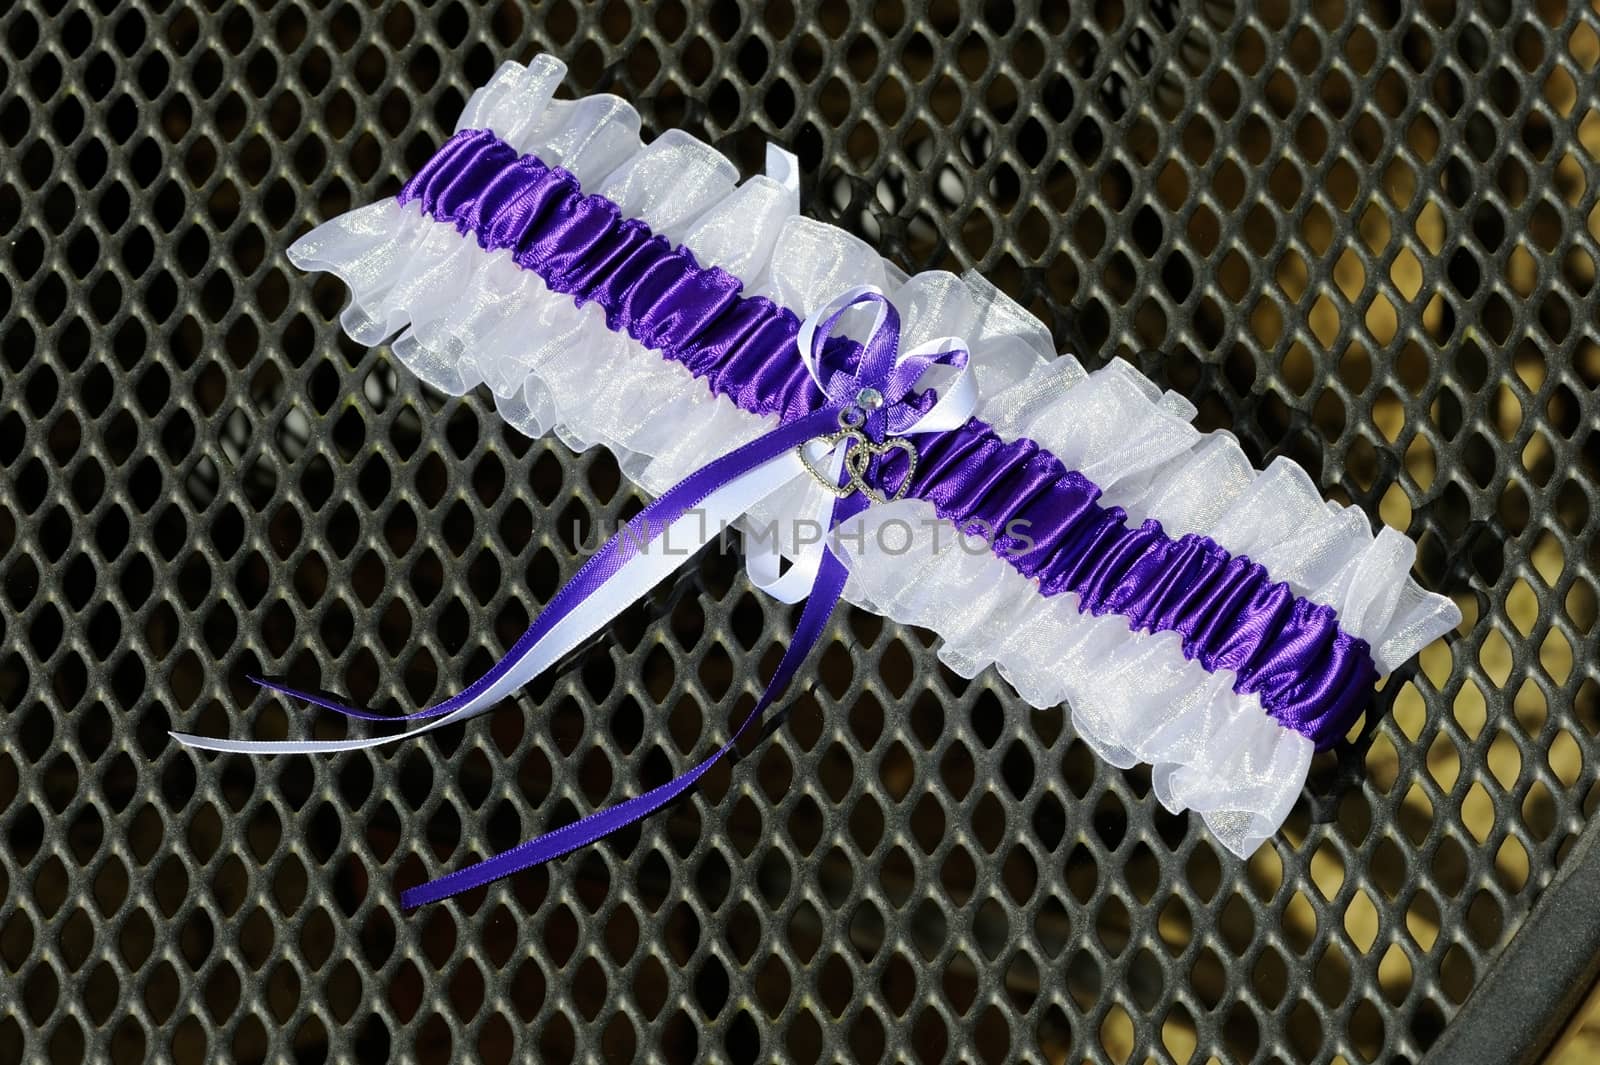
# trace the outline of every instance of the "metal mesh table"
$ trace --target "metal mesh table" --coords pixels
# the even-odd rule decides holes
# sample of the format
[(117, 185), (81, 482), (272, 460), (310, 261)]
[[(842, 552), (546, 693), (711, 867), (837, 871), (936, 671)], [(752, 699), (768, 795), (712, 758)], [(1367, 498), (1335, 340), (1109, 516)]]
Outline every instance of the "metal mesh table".
[[(1558, 908), (1565, 875), (1590, 863), (1584, 833), (1597, 801), (1596, 399), (1600, 16), (1591, 8), (1372, 4), (1052, 4), (662, 2), (185, 4), (40, 0), (0, 13), (0, 826), (0, 1060), (351, 1060), (550, 1057), (761, 1060), (1412, 1060), (1454, 1044), (1456, 1062), (1539, 1041), (1595, 942), (1594, 906)], [(906, 268), (979, 266), (1093, 367), (1120, 356), (1197, 404), (1201, 428), (1231, 428), (1255, 460), (1291, 455), (1329, 491), (1419, 541), (1418, 578), (1463, 604), (1465, 624), (1383, 688), (1360, 736), (1320, 761), (1283, 834), (1246, 863), (1222, 853), (1195, 819), (1164, 814), (1144, 774), (1100, 765), (1056, 712), (1030, 710), (992, 673), (965, 682), (939, 665), (927, 633), (843, 613), (787, 726), (666, 816), (585, 854), (405, 918), (394, 890), (667, 777), (721, 735), (794, 619), (747, 586), (735, 558), (708, 554), (569, 665), (492, 717), (391, 752), (323, 759), (197, 758), (174, 747), (168, 727), (279, 736), (301, 726), (244, 680), (261, 669), (406, 709), (458, 688), (490, 662), (580, 562), (583, 531), (640, 505), (609, 456), (516, 436), (480, 395), (446, 401), (337, 332), (341, 287), (294, 273), (282, 250), (312, 223), (397, 189), (500, 61), (537, 51), (570, 61), (569, 94), (613, 89), (639, 102), (650, 131), (681, 125), (755, 171), (768, 138), (799, 152), (808, 212), (861, 234)]]

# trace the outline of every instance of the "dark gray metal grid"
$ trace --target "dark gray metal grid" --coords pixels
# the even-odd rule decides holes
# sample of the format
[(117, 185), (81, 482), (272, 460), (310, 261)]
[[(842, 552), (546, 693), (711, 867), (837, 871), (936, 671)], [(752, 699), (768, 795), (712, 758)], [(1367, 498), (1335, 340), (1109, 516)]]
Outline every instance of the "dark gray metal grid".
[[(445, 1057), (1039, 1059), (1415, 1059), (1434, 1041), (1528, 911), (1596, 804), (1595, 572), (1596, 160), (1600, 156), (1599, 19), (1592, 9), (1308, 4), (1177, 6), (724, 4), (151, 4), (21, 3), (0, 16), (0, 339), (0, 699), (1, 1059)], [(479, 398), (445, 402), (336, 334), (339, 286), (295, 276), (281, 250), (309, 224), (397, 188), (500, 59), (538, 49), (569, 59), (572, 93), (612, 89), (639, 101), (652, 130), (681, 124), (754, 168), (768, 136), (801, 153), (811, 211), (865, 235), (906, 267), (980, 265), (1094, 364), (1124, 354), (1263, 457), (1287, 451), (1329, 488), (1419, 539), (1421, 579), (1462, 601), (1469, 621), (1377, 700), (1383, 719), (1318, 771), (1283, 836), (1247, 864), (1218, 853), (1196, 822), (1161, 813), (1144, 776), (1099, 766), (1055, 714), (1029, 711), (992, 675), (967, 684), (938, 667), (925, 635), (858, 614), (842, 615), (818, 667), (824, 684), (763, 749), (638, 835), (407, 920), (392, 890), (665, 777), (712, 742), (789, 620), (713, 557), (570, 668), (489, 720), (389, 754), (320, 760), (199, 760), (172, 748), (168, 726), (283, 734), (287, 718), (242, 681), (259, 667), (409, 708), (479, 672), (578, 563), (571, 524), (636, 505), (608, 457), (518, 439)]]

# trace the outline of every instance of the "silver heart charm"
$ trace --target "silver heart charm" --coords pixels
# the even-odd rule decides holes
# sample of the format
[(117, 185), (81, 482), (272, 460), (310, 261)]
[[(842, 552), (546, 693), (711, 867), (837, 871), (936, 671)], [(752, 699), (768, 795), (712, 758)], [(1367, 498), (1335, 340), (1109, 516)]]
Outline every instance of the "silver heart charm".
[[(911, 442), (901, 437), (889, 437), (880, 443), (864, 441), (860, 447), (846, 451), (845, 464), (851, 475), (852, 487), (858, 486), (874, 503), (881, 504), (900, 500), (905, 497), (914, 476), (918, 459), (918, 452)], [(907, 470), (893, 493), (887, 494), (868, 485), (864, 479), (872, 458), (884, 456), (896, 450), (904, 451), (908, 462)]]
[(846, 428), (832, 434), (813, 438), (796, 448), (800, 459), (807, 472), (822, 486), (839, 498), (846, 498), (857, 490), (859, 483), (853, 472), (850, 481), (842, 486), (831, 481), (824, 470), (819, 469), (812, 461), (807, 452), (807, 448), (814, 443), (826, 444), (824, 455), (830, 454), (841, 443), (845, 443), (847, 468), (850, 443), (867, 444), (865, 436), (855, 429)]
[[(915, 446), (904, 438), (892, 437), (880, 443), (872, 442), (855, 428), (845, 428), (835, 433), (814, 438), (796, 449), (805, 470), (820, 484), (838, 498), (845, 498), (859, 490), (873, 502), (879, 504), (901, 500), (908, 493), (919, 457)], [(884, 456), (896, 450), (904, 452), (908, 463), (907, 469), (894, 493), (886, 493), (871, 487), (865, 479), (873, 458)], [(832, 483), (824, 470), (819, 469), (807, 453), (807, 448), (813, 443), (822, 443), (828, 453), (841, 444), (845, 446), (844, 465), (850, 479), (843, 485)]]

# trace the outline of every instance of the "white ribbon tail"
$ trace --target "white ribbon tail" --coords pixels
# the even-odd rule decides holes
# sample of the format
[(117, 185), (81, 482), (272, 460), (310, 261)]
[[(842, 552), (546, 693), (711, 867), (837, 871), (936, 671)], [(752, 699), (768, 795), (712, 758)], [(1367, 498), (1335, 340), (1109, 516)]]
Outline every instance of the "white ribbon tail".
[(792, 213), (798, 214), (800, 207), (800, 165), (797, 156), (785, 149), (769, 142), (766, 148), (764, 173), (779, 184), (783, 189), (789, 201), (788, 205)]

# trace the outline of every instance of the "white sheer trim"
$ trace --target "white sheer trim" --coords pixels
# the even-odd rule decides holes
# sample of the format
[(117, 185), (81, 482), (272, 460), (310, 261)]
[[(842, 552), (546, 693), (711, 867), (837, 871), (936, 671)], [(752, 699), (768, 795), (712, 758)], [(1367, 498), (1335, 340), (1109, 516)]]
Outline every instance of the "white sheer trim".
[[(738, 182), (736, 169), (716, 151), (675, 130), (642, 145), (636, 111), (617, 97), (553, 100), (565, 66), (542, 56), (527, 67), (507, 63), (468, 103), (460, 128), (489, 128), (518, 148), (573, 171), (583, 184), (743, 280), (747, 294), (763, 294), (805, 316), (851, 285), (875, 284), (892, 294), (908, 344), (946, 334), (968, 338), (981, 395), (978, 414), (1005, 437), (1030, 436), (1101, 487), (1105, 503), (1126, 507), (1131, 519), (1158, 518), (1170, 535), (1203, 534), (1261, 563), (1300, 594), (1337, 609), (1343, 629), (1370, 642), (1380, 672), (1387, 673), (1461, 620), (1451, 600), (1423, 591), (1410, 576), (1416, 545), (1393, 529), (1373, 533), (1361, 511), (1327, 503), (1304, 470), (1281, 458), (1258, 473), (1230, 434), (1197, 432), (1187, 400), (1160, 391), (1123, 361), (1089, 374), (1071, 355), (1055, 356), (1046, 327), (976, 274), (925, 273), (907, 278), (860, 239), (799, 215), (793, 192), (768, 176)], [(1234, 694), (1232, 673), (1211, 674), (1182, 656), (1177, 635), (1134, 633), (1119, 619), (1078, 614), (1074, 596), (1045, 597), (1003, 560), (961, 548), (954, 528), (922, 503), (907, 501), (864, 514), (865, 539), (843, 547), (854, 563), (846, 600), (939, 634), (942, 660), (967, 677), (993, 664), (1032, 705), (1070, 704), (1078, 733), (1115, 766), (1151, 763), (1156, 794), (1172, 810), (1197, 809), (1225, 847), (1244, 856), (1275, 831), (1299, 793), (1312, 752), (1310, 741), (1267, 716), (1256, 697)], [(336, 273), (352, 291), (341, 322), (353, 339), (373, 345), (391, 337), (394, 353), (428, 384), (453, 395), (486, 383), (503, 418), (532, 437), (553, 431), (571, 448), (609, 447), (627, 476), (653, 495), (775, 423), (714, 396), (680, 366), (642, 352), (635, 340), (609, 330), (599, 309), (550, 292), (536, 275), (391, 199), (331, 219), (296, 242), (288, 254), (297, 267)], [(783, 516), (804, 513), (817, 485), (800, 477), (750, 514), (747, 525), (780, 530), (780, 547), (791, 547)], [(885, 551), (875, 534), (894, 518), (908, 522), (916, 541)]]

